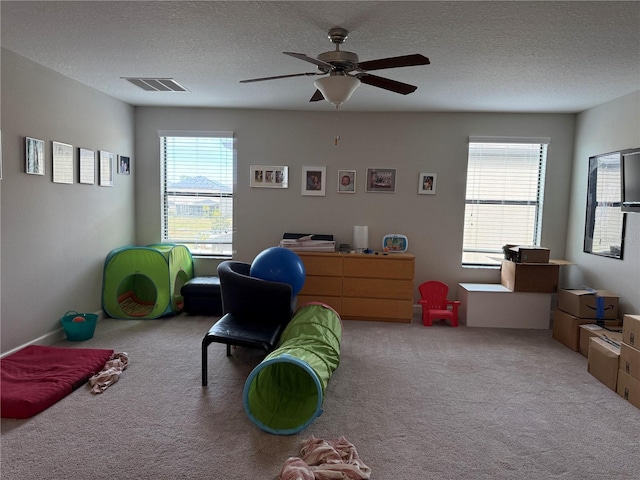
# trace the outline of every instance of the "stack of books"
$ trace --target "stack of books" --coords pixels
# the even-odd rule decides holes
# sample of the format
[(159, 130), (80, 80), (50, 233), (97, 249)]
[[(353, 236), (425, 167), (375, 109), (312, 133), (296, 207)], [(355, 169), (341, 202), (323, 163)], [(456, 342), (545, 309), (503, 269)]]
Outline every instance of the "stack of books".
[(335, 252), (336, 245), (332, 236), (328, 235), (296, 234), (285, 234), (280, 242), (279, 246), (295, 251), (326, 252)]

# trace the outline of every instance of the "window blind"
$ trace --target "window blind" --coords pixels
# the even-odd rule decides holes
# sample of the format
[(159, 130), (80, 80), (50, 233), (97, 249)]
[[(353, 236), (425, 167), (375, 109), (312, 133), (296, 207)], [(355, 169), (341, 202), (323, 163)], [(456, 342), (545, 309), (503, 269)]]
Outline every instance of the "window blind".
[(229, 132), (220, 133), (206, 132), (184, 133), (160, 132), (162, 174), (162, 241), (169, 243), (185, 244), (196, 255), (231, 256), (233, 240), (233, 210), (234, 144), (233, 134)]
[(500, 138), (496, 141), (486, 138), (471, 138), (469, 145), (462, 263), (472, 265), (498, 265), (504, 244), (540, 245), (540, 239), (547, 147), (550, 139), (516, 139)]

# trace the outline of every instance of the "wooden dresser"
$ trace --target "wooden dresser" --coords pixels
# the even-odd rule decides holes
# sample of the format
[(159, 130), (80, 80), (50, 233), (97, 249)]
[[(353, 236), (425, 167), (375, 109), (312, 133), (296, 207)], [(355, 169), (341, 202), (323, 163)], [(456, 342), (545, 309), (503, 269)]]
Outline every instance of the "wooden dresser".
[(298, 305), (313, 301), (323, 302), (333, 307), (344, 319), (385, 321), (410, 323), (413, 315), (413, 292), (415, 259), (413, 255), (400, 253), (384, 255), (366, 254), (351, 254), (308, 252), (297, 252), (306, 268), (306, 279), (304, 287), (298, 296)]

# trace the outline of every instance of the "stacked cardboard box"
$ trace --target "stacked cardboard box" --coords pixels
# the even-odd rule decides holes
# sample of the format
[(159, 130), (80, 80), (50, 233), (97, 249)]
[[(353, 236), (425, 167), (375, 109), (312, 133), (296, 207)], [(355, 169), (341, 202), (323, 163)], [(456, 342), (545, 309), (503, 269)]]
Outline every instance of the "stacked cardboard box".
[[(614, 293), (603, 290), (585, 290), (559, 289), (557, 300), (557, 309), (554, 313), (553, 324), (553, 338), (576, 352), (580, 350), (580, 340), (581, 330), (580, 325), (589, 324), (595, 324), (606, 329), (614, 330), (622, 324), (618, 317), (618, 306), (619, 296)], [(586, 335), (591, 332), (585, 332)]]
[(589, 341), (588, 360), (588, 364), (587, 368), (589, 372), (609, 388), (616, 392), (619, 373), (620, 343), (615, 342), (604, 337), (591, 337)]
[(590, 338), (599, 338), (612, 341), (619, 345), (622, 340), (622, 326), (613, 326), (605, 327), (597, 324), (588, 323), (579, 325), (579, 352), (586, 357), (588, 357), (590, 342)]
[(503, 250), (505, 259), (509, 260), (516, 263), (549, 263), (550, 255), (550, 251), (548, 248), (532, 246), (504, 245)]
[(516, 292), (554, 293), (558, 290), (559, 265), (555, 263), (550, 263), (550, 250), (542, 247), (505, 245), (503, 249), (505, 259), (501, 262), (501, 284), (510, 290)]
[(623, 332), (620, 352), (619, 367), (617, 383), (617, 393), (640, 409), (640, 315), (625, 315), (623, 321)]

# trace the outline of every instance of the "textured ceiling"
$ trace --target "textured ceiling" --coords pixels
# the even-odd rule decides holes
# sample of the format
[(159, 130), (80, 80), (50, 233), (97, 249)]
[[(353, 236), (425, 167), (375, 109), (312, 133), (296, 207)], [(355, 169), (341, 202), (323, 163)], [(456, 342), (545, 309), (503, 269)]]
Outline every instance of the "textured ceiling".
[[(429, 57), (432, 65), (375, 71), (381, 76), (418, 86), (417, 92), (404, 96), (362, 84), (342, 109), (353, 111), (413, 111), (578, 112), (640, 89), (640, 2), (569, 2), (395, 1), (286, 2), (268, 1), (142, 1), (14, 2), (5, 0), (0, 3), (2, 47), (121, 100), (136, 106), (185, 106), (326, 111), (334, 108), (326, 102), (308, 102), (315, 89), (312, 76), (241, 84), (241, 79), (316, 71), (312, 64), (281, 54), (287, 50), (314, 56), (334, 48), (327, 38), (329, 28), (340, 25), (351, 33), (342, 49), (357, 53), (362, 61), (415, 53)], [(121, 77), (172, 77), (190, 91), (186, 92), (144, 92)]]

